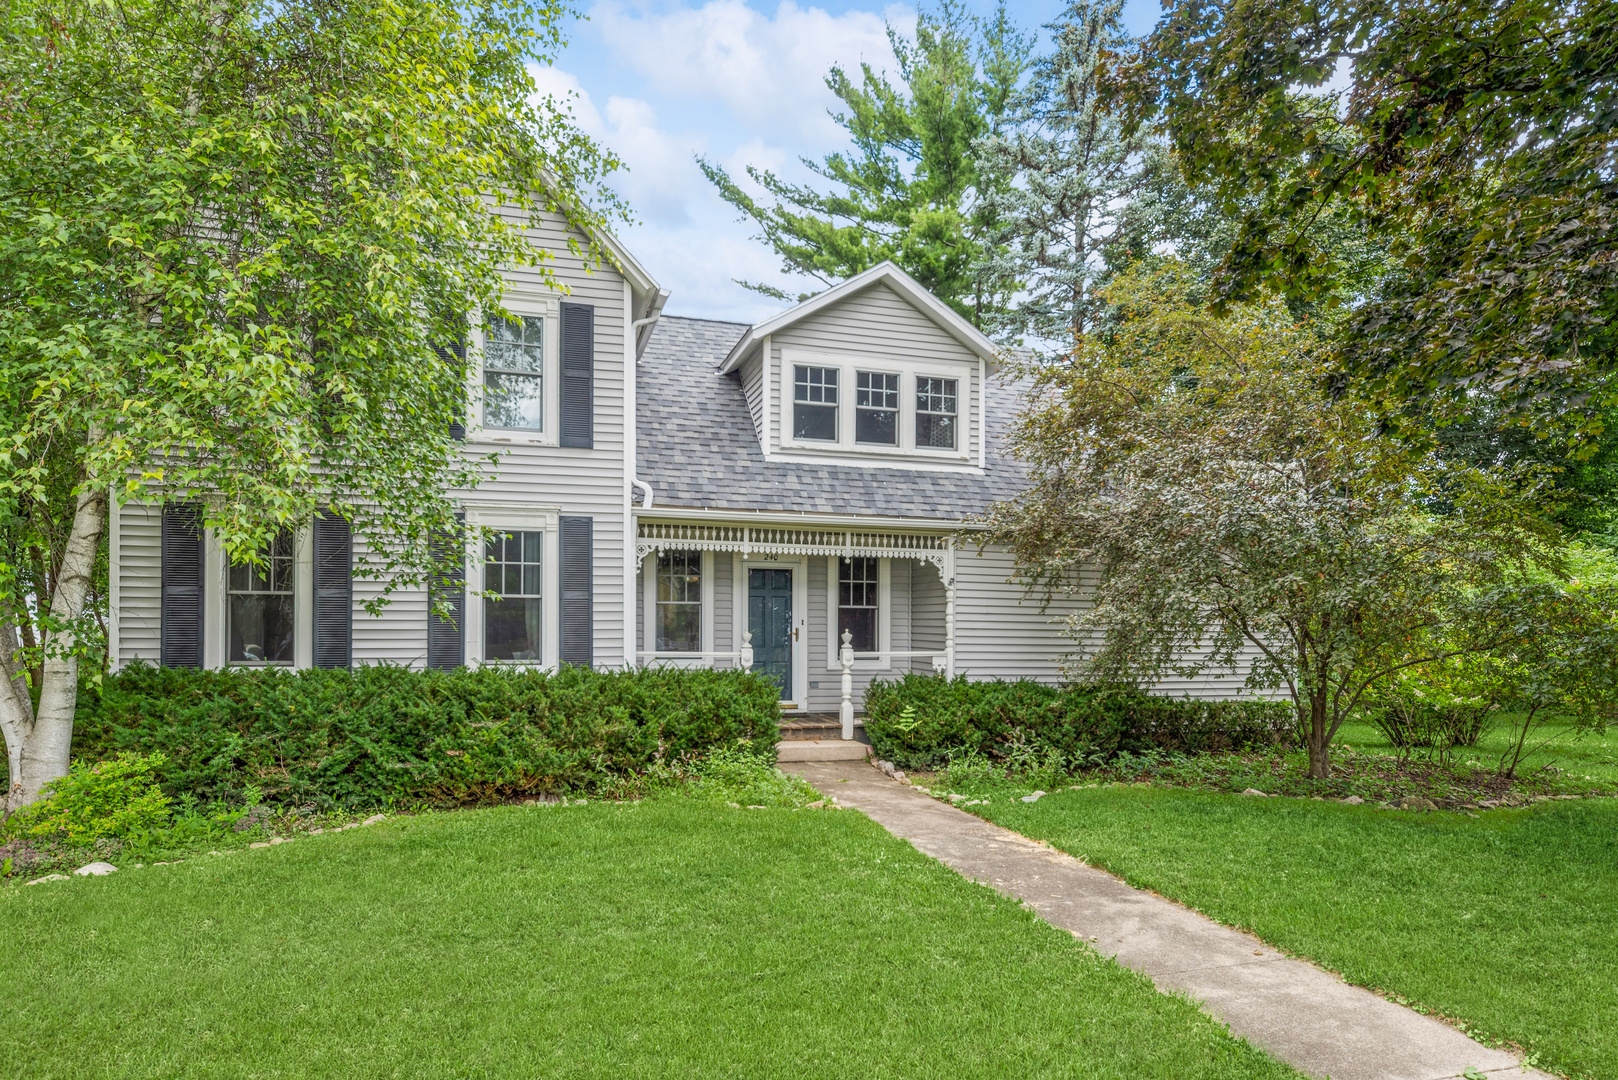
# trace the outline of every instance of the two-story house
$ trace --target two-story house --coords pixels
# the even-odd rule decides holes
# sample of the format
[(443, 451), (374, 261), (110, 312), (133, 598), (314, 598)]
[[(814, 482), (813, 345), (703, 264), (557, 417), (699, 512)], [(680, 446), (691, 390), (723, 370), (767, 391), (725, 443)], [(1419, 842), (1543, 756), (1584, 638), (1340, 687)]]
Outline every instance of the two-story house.
[[(427, 667), (492, 664), (751, 664), (777, 679), (786, 713), (831, 712), (841, 703), (840, 638), (849, 635), (857, 684), (915, 669), (984, 678), (1059, 677), (1064, 609), (1045, 610), (1016, 583), (1008, 554), (972, 543), (969, 521), (1024, 482), (1004, 443), (1020, 390), (1000, 375), (995, 345), (895, 266), (885, 263), (754, 326), (664, 315), (667, 291), (610, 239), (619, 266), (587, 267), (570, 255), (559, 225), (531, 233), (550, 252), (563, 295), (531, 275), (511, 273), (504, 305), (517, 318), (476, 332), (480, 361), (464, 435), (469, 453), (501, 452), (496, 473), (460, 500), (468, 523), (499, 529), (500, 538), (466, 551), (465, 581), (445, 597), (457, 617), (439, 619), (424, 589), (400, 589), (376, 616), (363, 607), (381, 585), (351, 575), (355, 548), (386, 539), (351, 535), (343, 521), (321, 518), (288, 537), (262, 568), (228, 565), (189, 507), (129, 503), (114, 509), (111, 526), (111, 645), (114, 664), (340, 666), (380, 663)], [(1164, 688), (1219, 696), (1238, 692), (1235, 680)]]

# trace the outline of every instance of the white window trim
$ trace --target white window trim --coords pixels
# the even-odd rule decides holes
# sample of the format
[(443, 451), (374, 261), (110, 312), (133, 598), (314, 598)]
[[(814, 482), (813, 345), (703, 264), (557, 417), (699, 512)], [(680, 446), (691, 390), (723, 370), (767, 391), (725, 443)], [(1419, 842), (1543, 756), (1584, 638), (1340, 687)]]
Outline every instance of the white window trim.
[(553, 293), (508, 291), (502, 297), (502, 304), (511, 315), (542, 317), (545, 321), (544, 348), (545, 353), (542, 373), (543, 431), (485, 427), (484, 422), (484, 368), (483, 361), (486, 339), (484, 320), (479, 319), (471, 329), (469, 339), (474, 351), (468, 374), (468, 441), (485, 444), (559, 446), (560, 406), (560, 299)]
[[(659, 653), (656, 644), (657, 615), (656, 586), (656, 568), (657, 552), (647, 554), (642, 562), (639, 575), (641, 594), (642, 630), (640, 649), (647, 654)], [(699, 572), (701, 579), (699, 584), (700, 616), (699, 654), (715, 652), (714, 608), (715, 587), (714, 578), (715, 552), (701, 550)], [(680, 659), (678, 651), (668, 651), (659, 661), (690, 667), (705, 667), (709, 664), (698, 655), (689, 660)]]
[(538, 531), (544, 533), (543, 560), (544, 641), (542, 659), (536, 662), (498, 660), (486, 662), (497, 666), (530, 667), (552, 670), (558, 667), (560, 623), (559, 534), (559, 509), (484, 504), (480, 506), (467, 506), (465, 512), (470, 534), (476, 537), (466, 551), (465, 634), (466, 663), (470, 668), (484, 665), (484, 605), (482, 588), (485, 558), (485, 542), (474, 530), (485, 528), (515, 531)]
[[(858, 671), (887, 671), (893, 668), (892, 658), (886, 654), (892, 649), (891, 634), (892, 590), (891, 583), (891, 558), (878, 557), (878, 581), (877, 652), (856, 652), (854, 669)], [(837, 616), (840, 598), (839, 581), (841, 556), (828, 556), (827, 561), (827, 671), (841, 672), (839, 652), (841, 645)]]
[[(981, 423), (971, 407), (977, 365), (867, 357), (782, 348), (774, 402), (780, 418), (779, 446), (783, 451), (852, 455), (896, 461), (905, 459), (956, 464), (972, 464), (971, 448)], [(793, 421), (795, 366), (836, 368), (839, 379), (837, 441), (795, 439)], [(863, 371), (900, 375), (899, 442), (898, 446), (855, 442), (856, 373)], [(916, 387), (918, 377), (953, 379), (957, 382), (957, 445), (953, 450), (915, 445)]]
[(229, 564), (216, 533), (210, 529), (204, 529), (203, 667), (207, 669), (242, 668), (267, 668), (301, 670), (313, 667), (313, 540), (311, 527), (304, 526), (293, 530), (293, 571), (294, 629), (293, 658), (292, 663), (233, 662), (228, 659)]

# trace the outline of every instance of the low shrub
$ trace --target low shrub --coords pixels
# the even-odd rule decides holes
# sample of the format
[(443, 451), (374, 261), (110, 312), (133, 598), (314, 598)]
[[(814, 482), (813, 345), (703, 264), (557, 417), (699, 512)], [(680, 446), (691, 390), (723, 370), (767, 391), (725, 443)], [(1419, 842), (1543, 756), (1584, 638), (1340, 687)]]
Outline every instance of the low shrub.
[(970, 751), (1016, 772), (1055, 772), (1104, 763), (1121, 753), (1143, 753), (1154, 750), (1182, 753), (1243, 749), (1287, 744), (1293, 739), (1294, 715), (1288, 704), (1264, 700), (1207, 701), (1151, 695), (1130, 687), (1073, 684), (1058, 686), (1031, 681), (973, 681), (909, 674), (898, 680), (873, 682), (865, 697), (866, 731), (879, 755), (909, 769), (943, 765), (954, 752)]
[(1463, 698), (1439, 689), (1424, 690), (1405, 684), (1400, 684), (1368, 699), (1359, 711), (1361, 716), (1377, 727), (1394, 747), (1406, 751), (1413, 749), (1433, 749), (1442, 753), (1460, 747), (1475, 747), (1488, 727), (1496, 708), (1493, 702), (1479, 698)]
[(74, 762), (69, 774), (48, 784), (40, 799), (0, 823), (0, 829), (8, 836), (20, 839), (56, 841), (75, 848), (92, 847), (98, 840), (121, 839), (160, 829), (170, 822), (170, 801), (154, 778), (166, 760), (161, 753), (145, 756), (125, 752), (106, 762)]
[(778, 692), (771, 681), (751, 673), (684, 670), (605, 672), (570, 667), (554, 673), (506, 668), (429, 672), (377, 665), (350, 671), (247, 669), (204, 671), (134, 667), (106, 679), (100, 694), (82, 694), (75, 736), (75, 756), (99, 761), (126, 752), (163, 755), (152, 771), (167, 793), (235, 806), (251, 801), (325, 811), (396, 805), (456, 805), (486, 803), (533, 795), (611, 789), (662, 761), (704, 755), (717, 748), (743, 746), (770, 754), (778, 738)]

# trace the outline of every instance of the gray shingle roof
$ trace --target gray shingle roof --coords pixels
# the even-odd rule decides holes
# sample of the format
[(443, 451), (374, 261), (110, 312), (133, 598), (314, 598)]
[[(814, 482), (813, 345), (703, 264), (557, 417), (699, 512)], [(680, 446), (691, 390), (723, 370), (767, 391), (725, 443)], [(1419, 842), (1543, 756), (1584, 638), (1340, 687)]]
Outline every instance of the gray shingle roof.
[(924, 519), (954, 525), (1025, 487), (1022, 469), (1005, 451), (1004, 432), (1016, 408), (1017, 389), (991, 377), (988, 400), (989, 443), (985, 475), (765, 460), (738, 376), (716, 374), (717, 366), (748, 327), (744, 324), (666, 316), (659, 321), (637, 368), (637, 474), (654, 488), (654, 507), (814, 513)]

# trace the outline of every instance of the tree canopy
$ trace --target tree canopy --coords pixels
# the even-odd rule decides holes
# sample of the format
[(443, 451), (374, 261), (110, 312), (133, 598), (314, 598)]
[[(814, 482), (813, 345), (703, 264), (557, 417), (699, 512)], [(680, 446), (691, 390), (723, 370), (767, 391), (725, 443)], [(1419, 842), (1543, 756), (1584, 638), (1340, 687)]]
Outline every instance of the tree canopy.
[(1556, 531), (1535, 512), (1535, 477), (1456, 462), (1382, 438), (1358, 401), (1331, 393), (1322, 340), (1278, 302), (1233, 305), (1221, 318), (1186, 299), (1191, 283), (1182, 267), (1169, 263), (1150, 274), (1123, 274), (1104, 289), (1116, 321), (1107, 333), (1088, 336), (1071, 363), (1040, 368), (1031, 402), (1013, 434), (1014, 446), (1030, 468), (1032, 488), (1019, 499), (995, 507), (987, 538), (1010, 547), (1027, 579), (1046, 593), (1078, 596), (1084, 605), (1071, 622), (1079, 672), (1092, 679), (1150, 684), (1166, 676), (1235, 670), (1254, 688), (1280, 688), (1294, 700), (1314, 777), (1327, 776), (1330, 741), (1365, 691), (1401, 671), (1444, 656), (1503, 647), (1517, 631), (1500, 597), (1534, 567), (1557, 567)]
[(477, 482), (477, 467), (449, 436), (466, 398), (467, 360), (449, 346), (465, 338), (470, 316), (498, 309), (502, 265), (540, 265), (547, 259), (521, 232), (532, 214), (558, 214), (589, 238), (616, 206), (597, 184), (614, 163), (547, 103), (536, 104), (526, 65), (554, 54), (566, 8), (550, 0), (379, 0), (359, 6), (331, 0), (126, 0), (118, 4), (18, 0), (0, 15), (0, 125), (8, 150), (0, 161), (0, 492), (7, 549), (0, 557), (0, 706), (13, 782), (29, 793), (66, 768), (77, 655), (84, 647), (86, 600), (109, 499), (195, 500), (229, 556), (252, 557), (274, 535), (327, 507), (380, 537), (370, 569), (398, 583), (420, 578), (432, 561), (431, 537), (453, 521), (452, 491)]
[[(1191, 180), (1209, 185), (1241, 223), (1217, 281), (1221, 298), (1245, 299), (1274, 284), (1293, 297), (1315, 297), (1334, 288), (1331, 263), (1318, 259), (1319, 221), (1339, 206), (1387, 244), (1401, 271), (1360, 297), (1336, 353), (1364, 396), (1399, 406), (1420, 401), (1411, 413), (1463, 403), (1475, 391), (1494, 396), (1506, 410), (1545, 425), (1602, 426), (1598, 405), (1611, 402), (1617, 307), (1618, 178), (1612, 167), (1618, 83), (1618, 13), (1610, 4), (1535, 0), (1430, 0), (1393, 7), (1370, 0), (1327, 0), (1281, 5), (1176, 0), (1138, 56), (1131, 91), (1141, 112), (1163, 124)], [(1347, 78), (1347, 89), (1329, 92), (1335, 78)]]

